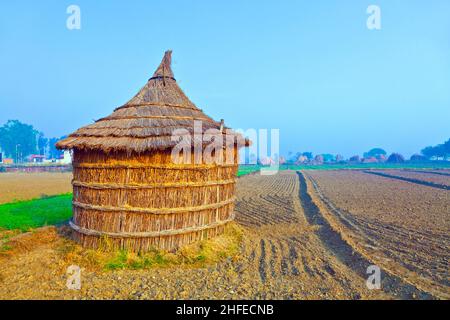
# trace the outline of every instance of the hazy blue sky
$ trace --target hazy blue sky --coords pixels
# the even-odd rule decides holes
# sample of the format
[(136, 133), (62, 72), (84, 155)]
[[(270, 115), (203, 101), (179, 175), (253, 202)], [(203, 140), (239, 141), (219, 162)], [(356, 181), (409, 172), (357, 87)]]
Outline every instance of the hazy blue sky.
[[(427, 145), (440, 143), (450, 137), (450, 1), (377, 0), (333, 1), (175, 1), (60, 1), (19, 1), (0, 2), (0, 125), (9, 119), (17, 119), (32, 124), (48, 136), (62, 136), (107, 114), (133, 96), (152, 74), (166, 49), (173, 49), (174, 73), (180, 85), (194, 103), (216, 119), (224, 118), (227, 125), (237, 128), (280, 128), (281, 153), (304, 151), (339, 153), (349, 156), (361, 153), (376, 146), (410, 155)], [(382, 30), (368, 30), (366, 9), (371, 3), (381, 7)], [(81, 30), (66, 29), (67, 8), (71, 3), (81, 7)]]

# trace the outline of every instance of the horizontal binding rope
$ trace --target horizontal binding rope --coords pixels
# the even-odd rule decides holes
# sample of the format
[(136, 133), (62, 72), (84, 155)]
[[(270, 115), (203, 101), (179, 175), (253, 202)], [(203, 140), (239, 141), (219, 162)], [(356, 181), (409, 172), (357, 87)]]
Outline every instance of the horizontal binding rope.
[(171, 187), (175, 188), (182, 187), (198, 187), (209, 186), (224, 185), (233, 184), (236, 182), (233, 178), (228, 180), (218, 181), (194, 182), (164, 183), (142, 184), (127, 184), (105, 183), (90, 183), (73, 180), (72, 183), (73, 186), (82, 187), (93, 189), (143, 189), (164, 188)]
[[(140, 129), (148, 129), (146, 128), (155, 129), (178, 129), (181, 127), (178, 123), (173, 125), (163, 125), (153, 126), (149, 127), (144, 125), (136, 125), (124, 127), (105, 126), (101, 127), (86, 127), (82, 128), (83, 131), (88, 130), (92, 130), (92, 131), (96, 130), (115, 129), (121, 130)], [(213, 126), (212, 125), (211, 129), (218, 129)], [(193, 131), (192, 130), (189, 134), (193, 133)], [(207, 123), (211, 124), (211, 121)], [(217, 126), (216, 124), (213, 125)]]
[(72, 202), (73, 206), (84, 209), (89, 209), (99, 211), (112, 211), (131, 212), (135, 212), (157, 214), (166, 214), (183, 213), (199, 211), (210, 209), (216, 209), (224, 206), (234, 202), (236, 198), (232, 196), (232, 198), (221, 202), (199, 206), (191, 207), (164, 208), (150, 208), (128, 207), (117, 207), (94, 205), (82, 203), (75, 201)]
[(182, 169), (191, 170), (191, 169), (196, 170), (206, 170), (219, 168), (238, 167), (238, 165), (234, 163), (232, 164), (213, 164), (215, 165), (207, 164), (184, 165), (174, 164), (167, 165), (159, 164), (131, 164), (133, 165), (125, 164), (107, 165), (95, 163), (92, 164), (88, 163), (72, 163), (73, 168), (81, 168), (104, 169), (125, 169), (129, 168), (132, 169), (144, 168), (167, 169), (174, 169), (178, 170)]
[(169, 76), (163, 76), (157, 75), (159, 76), (155, 76), (148, 79), (150, 80), (159, 79), (168, 78), (176, 81), (177, 80), (173, 77)]
[(147, 232), (135, 232), (131, 233), (127, 232), (120, 232), (120, 233), (100, 231), (89, 229), (84, 228), (74, 224), (72, 220), (69, 221), (69, 224), (72, 229), (78, 232), (86, 235), (95, 236), (104, 236), (123, 238), (143, 238), (176, 235), (190, 233), (214, 228), (225, 224), (234, 220), (234, 214), (232, 214), (229, 219), (215, 222), (208, 225), (193, 227), (186, 228), (174, 230), (167, 230)]
[(183, 105), (179, 104), (164, 103), (152, 102), (142, 102), (144, 103), (140, 103), (126, 104), (116, 108), (115, 111), (122, 109), (130, 108), (132, 107), (147, 106), (166, 107), (171, 107), (185, 109), (193, 110), (198, 111), (202, 111), (202, 110), (194, 106)]
[(133, 119), (160, 119), (191, 120), (195, 120), (204, 121), (208, 122), (215, 123), (215, 122), (208, 118), (204, 117), (183, 116), (174, 116), (176, 115), (170, 116), (158, 116), (154, 115), (156, 116), (110, 116), (97, 120), (96, 122), (108, 120), (112, 120)]

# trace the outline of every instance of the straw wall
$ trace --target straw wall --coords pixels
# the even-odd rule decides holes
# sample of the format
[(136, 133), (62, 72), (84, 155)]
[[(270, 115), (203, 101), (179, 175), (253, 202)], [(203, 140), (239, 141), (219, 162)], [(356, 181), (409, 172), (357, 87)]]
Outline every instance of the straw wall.
[(100, 239), (106, 236), (115, 248), (124, 248), (134, 251), (147, 251), (152, 248), (171, 250), (192, 242), (213, 237), (223, 232), (224, 225), (233, 219), (235, 180), (237, 168), (237, 153), (235, 149), (232, 164), (211, 165), (173, 164), (169, 152), (159, 151), (143, 154), (128, 154), (124, 152), (115, 152), (109, 153), (75, 150), (73, 166), (73, 209), (74, 215), (71, 223), (76, 239), (85, 247), (98, 248)]

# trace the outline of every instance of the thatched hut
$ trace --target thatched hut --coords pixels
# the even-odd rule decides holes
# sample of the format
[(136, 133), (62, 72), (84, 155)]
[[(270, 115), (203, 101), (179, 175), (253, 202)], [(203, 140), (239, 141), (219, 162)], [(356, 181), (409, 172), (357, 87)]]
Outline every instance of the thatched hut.
[[(222, 233), (225, 225), (233, 220), (235, 181), (238, 165), (238, 148), (246, 144), (239, 135), (232, 143), (232, 152), (224, 152), (224, 160), (207, 163), (202, 160), (207, 143), (195, 136), (189, 147), (193, 150), (200, 144), (200, 152), (192, 152), (187, 161), (174, 164), (172, 150), (178, 144), (173, 138), (174, 129), (183, 129), (190, 134), (195, 134), (195, 121), (201, 121), (201, 134), (208, 130), (216, 130), (222, 138), (228, 129), (224, 128), (223, 121), (217, 122), (206, 115), (190, 101), (178, 86), (171, 68), (171, 51), (167, 51), (160, 65), (144, 87), (127, 103), (115, 109), (112, 114), (78, 130), (56, 144), (58, 148), (73, 150), (73, 218), (70, 223), (77, 241), (86, 247), (97, 248), (105, 237), (116, 248), (124, 248), (134, 251), (146, 251), (152, 248), (171, 250), (195, 241), (212, 237)], [(231, 146), (223, 144), (223, 149)]]
[(351, 163), (359, 163), (361, 160), (359, 156), (360, 155), (355, 155), (351, 157), (350, 156), (349, 161)]
[(410, 157), (410, 161), (415, 162), (424, 162), (428, 160), (425, 156), (418, 154), (414, 154)]
[(405, 160), (403, 156), (401, 154), (397, 153), (393, 153), (388, 157), (387, 162), (390, 163), (401, 163), (405, 162)]

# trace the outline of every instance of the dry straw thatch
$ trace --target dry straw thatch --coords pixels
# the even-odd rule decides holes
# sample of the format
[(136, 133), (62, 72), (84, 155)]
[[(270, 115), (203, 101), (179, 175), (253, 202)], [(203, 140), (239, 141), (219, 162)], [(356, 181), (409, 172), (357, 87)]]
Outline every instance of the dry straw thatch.
[(57, 147), (61, 149), (72, 149), (74, 154), (73, 161), (73, 218), (70, 223), (76, 238), (82, 245), (93, 248), (99, 247), (103, 238), (108, 237), (115, 247), (136, 251), (147, 251), (153, 248), (171, 250), (195, 241), (212, 237), (222, 233), (225, 225), (233, 219), (235, 181), (238, 163), (238, 148), (249, 143), (238, 136), (237, 142), (233, 142), (231, 154), (224, 152), (225, 163), (197, 164), (192, 153), (191, 163), (176, 164), (172, 162), (171, 150), (177, 142), (171, 139), (173, 130), (182, 128), (193, 134), (195, 120), (202, 121), (202, 130), (215, 129), (223, 135), (223, 122), (217, 122), (206, 115), (189, 100), (176, 83), (171, 67), (171, 51), (167, 51), (160, 65), (144, 87), (126, 104), (115, 109), (112, 114), (78, 130), (65, 139), (58, 142)]

